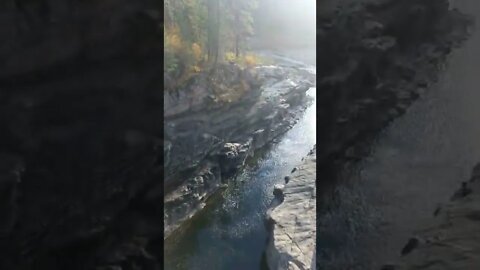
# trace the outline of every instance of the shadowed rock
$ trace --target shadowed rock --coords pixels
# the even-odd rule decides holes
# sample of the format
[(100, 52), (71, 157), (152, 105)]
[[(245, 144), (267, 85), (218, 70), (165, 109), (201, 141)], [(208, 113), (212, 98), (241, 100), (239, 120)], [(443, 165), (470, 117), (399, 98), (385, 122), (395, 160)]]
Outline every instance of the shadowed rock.
[(412, 238), (410, 238), (406, 245), (404, 247), (401, 252), (402, 257), (403, 256), (408, 254), (418, 247), (420, 242), (418, 238), (414, 237)]
[[(419, 240), (411, 239), (405, 248), (405, 254), (414, 248), (416, 252), (412, 252), (407, 256), (401, 257), (398, 265), (398, 269), (478, 269), (480, 265), (480, 258), (476, 255), (480, 253), (480, 195), (477, 191), (480, 187), (480, 182), (470, 182), (468, 187), (462, 184), (462, 188), (467, 188), (472, 190), (467, 199), (451, 201), (443, 205), (442, 209), (438, 214), (436, 218), (432, 217), (430, 221), (425, 223), (422, 227), (417, 229), (420, 237), (426, 241), (422, 245), (418, 245)], [(464, 194), (464, 190), (460, 193)]]
[(385, 264), (387, 265), (383, 265), (380, 269), (381, 270), (394, 270), (396, 269), (395, 265), (391, 264)]
[(460, 189), (455, 192), (451, 199), (452, 201), (463, 198), (467, 196), (472, 193), (473, 190), (469, 187), (467, 182), (462, 182), (462, 185)]

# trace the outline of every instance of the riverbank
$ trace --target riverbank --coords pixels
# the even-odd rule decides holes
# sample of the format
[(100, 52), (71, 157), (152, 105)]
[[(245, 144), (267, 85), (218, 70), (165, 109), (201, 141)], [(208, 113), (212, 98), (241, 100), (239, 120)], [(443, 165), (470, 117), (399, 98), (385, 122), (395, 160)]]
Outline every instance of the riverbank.
[(314, 148), (303, 161), (301, 165), (293, 169), (291, 175), (285, 177), (285, 184), (276, 184), (273, 192), (275, 196), (271, 207), (267, 213), (267, 220), (270, 232), (269, 241), (266, 253), (269, 269), (274, 270), (290, 270), (301, 269), (306, 270), (315, 269), (316, 223), (316, 148)]
[(255, 151), (255, 156), (247, 158), (244, 168), (226, 188), (211, 198), (205, 208), (191, 219), (187, 221), (169, 237), (165, 241), (164, 248), (165, 270), (193, 270), (216, 269), (236, 270), (253, 269), (268, 270), (265, 253), (267, 246), (267, 238), (270, 233), (265, 226), (265, 214), (273, 198), (272, 190), (274, 185), (283, 182), (284, 176), (290, 174), (292, 168), (298, 165), (311, 149), (316, 141), (316, 112), (315, 99), (316, 89), (312, 88), (307, 93), (313, 102), (305, 111), (299, 115), (299, 120), (293, 127), (263, 148), (259, 151)]
[(246, 159), (294, 126), (302, 110), (303, 112), (310, 102), (305, 92), (315, 84), (315, 75), (298, 64), (289, 67), (281, 66), (259, 66), (252, 70), (244, 70), (234, 65), (225, 64), (219, 66), (214, 78), (210, 78), (208, 74), (199, 74), (183, 89), (179, 89), (177, 93), (165, 92), (165, 150), (164, 154), (165, 166), (164, 226), (164, 238), (166, 238), (185, 221), (191, 218), (206, 206), (206, 202), (213, 194), (228, 186), (243, 169)]
[(451, 200), (440, 204), (436, 209), (432, 209), (432, 214), (430, 221), (427, 225), (417, 229), (411, 239), (405, 242), (406, 244), (402, 251), (405, 255), (397, 260), (399, 262), (392, 262), (384, 266), (383, 269), (401, 270), (426, 269), (433, 269), (437, 270), (450, 269), (480, 269), (480, 230), (480, 163), (473, 170), (470, 179), (456, 189), (452, 191), (452, 195)]

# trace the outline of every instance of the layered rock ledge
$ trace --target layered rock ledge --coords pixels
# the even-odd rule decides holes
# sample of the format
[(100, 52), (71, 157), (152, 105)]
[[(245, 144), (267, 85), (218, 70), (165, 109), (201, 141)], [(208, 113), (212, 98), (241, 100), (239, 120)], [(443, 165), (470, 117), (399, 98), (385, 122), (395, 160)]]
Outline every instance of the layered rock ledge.
[(292, 175), (285, 178), (285, 185), (276, 185), (274, 189), (275, 200), (272, 203), (272, 207), (267, 214), (268, 221), (271, 231), (269, 238), (269, 242), (266, 253), (269, 268), (273, 270), (294, 270), (299, 269), (304, 270), (315, 269), (316, 225), (316, 192), (315, 188), (316, 174), (316, 154), (314, 148), (299, 167), (292, 170)]
[(299, 113), (305, 109), (308, 102), (307, 92), (315, 83), (315, 75), (305, 67), (299, 65), (287, 66), (283, 65), (267, 66), (260, 66), (252, 70), (243, 70), (233, 65), (221, 65), (216, 75), (200, 74), (195, 77), (178, 93), (165, 92), (165, 146), (164, 151), (165, 169), (165, 204), (164, 221), (166, 238), (185, 221), (189, 219), (205, 206), (208, 198), (228, 184), (243, 167), (247, 158), (254, 155), (255, 151), (261, 148), (292, 127), (298, 119)]

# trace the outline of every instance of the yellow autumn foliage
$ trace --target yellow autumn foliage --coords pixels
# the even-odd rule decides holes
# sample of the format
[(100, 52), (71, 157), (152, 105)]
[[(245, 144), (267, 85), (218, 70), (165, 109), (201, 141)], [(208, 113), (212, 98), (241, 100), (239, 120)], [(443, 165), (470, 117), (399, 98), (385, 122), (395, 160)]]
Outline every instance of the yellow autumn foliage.
[(192, 46), (192, 51), (196, 62), (200, 61), (202, 58), (202, 49), (200, 45), (196, 43), (193, 43)]
[(198, 65), (194, 65), (192, 68), (193, 72), (197, 73), (201, 71), (201, 69)]
[(176, 52), (178, 52), (182, 49), (183, 45), (183, 42), (180, 34), (178, 29), (174, 28), (170, 29), (167, 29), (165, 33), (165, 39), (164, 43), (166, 48), (171, 49)]
[(236, 60), (236, 56), (235, 53), (231, 52), (227, 52), (226, 54), (225, 52), (225, 60), (229, 62), (236, 62), (237, 58)]
[(227, 52), (226, 54), (225, 52), (225, 61), (238, 64), (238, 65), (249, 68), (262, 64), (264, 60), (257, 56), (253, 54), (249, 54), (242, 56), (236, 57), (235, 53), (231, 52)]
[(258, 65), (260, 63), (260, 59), (257, 56), (253, 55), (249, 54), (251, 55), (246, 55), (244, 58), (244, 62), (245, 66), (250, 67), (252, 67)]

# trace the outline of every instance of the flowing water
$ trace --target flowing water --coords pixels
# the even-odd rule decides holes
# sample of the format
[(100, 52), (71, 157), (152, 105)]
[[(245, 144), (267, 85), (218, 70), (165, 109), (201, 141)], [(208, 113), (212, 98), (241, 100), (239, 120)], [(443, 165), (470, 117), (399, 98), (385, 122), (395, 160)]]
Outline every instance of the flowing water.
[(307, 93), (314, 101), (305, 111), (295, 126), (279, 138), (278, 143), (273, 144), (250, 160), (244, 170), (223, 194), (219, 194), (210, 200), (206, 208), (165, 241), (165, 270), (172, 270), (214, 270), (246, 270), (267, 269), (264, 254), (268, 233), (265, 226), (265, 213), (273, 198), (273, 186), (277, 183), (283, 183), (284, 177), (290, 173), (291, 169), (300, 163), (302, 158), (311, 150), (316, 142), (316, 117), (315, 88), (311, 88)]

